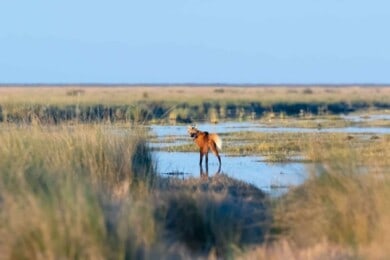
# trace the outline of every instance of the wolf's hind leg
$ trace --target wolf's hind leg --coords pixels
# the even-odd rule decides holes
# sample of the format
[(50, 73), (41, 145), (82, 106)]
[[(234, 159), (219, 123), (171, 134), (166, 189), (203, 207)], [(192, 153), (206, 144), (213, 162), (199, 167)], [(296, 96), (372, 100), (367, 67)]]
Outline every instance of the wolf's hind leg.
[(221, 159), (217, 148), (215, 143), (213, 142), (210, 147), (210, 148), (214, 155), (218, 158), (219, 166), (221, 166)]

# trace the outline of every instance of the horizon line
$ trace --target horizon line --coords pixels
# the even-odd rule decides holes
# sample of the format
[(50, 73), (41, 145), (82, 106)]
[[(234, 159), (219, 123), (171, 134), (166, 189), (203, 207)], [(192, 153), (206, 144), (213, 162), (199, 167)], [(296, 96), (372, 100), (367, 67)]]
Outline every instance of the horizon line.
[(214, 83), (183, 83), (119, 83), (99, 83), (89, 82), (79, 83), (71, 82), (69, 83), (0, 83), (0, 87), (5, 87), (9, 86), (13, 87), (22, 86), (72, 86), (82, 86), (86, 87), (101, 86), (113, 86), (111, 87), (126, 86), (130, 87), (141, 86), (149, 87), (158, 86), (166, 87), (173, 86), (171, 87), (188, 86), (200, 87), (213, 86), (223, 86), (227, 87), (231, 86), (252, 87), (264, 87), (268, 86), (275, 87), (279, 87), (286, 86), (290, 87), (309, 86), (315, 87), (316, 86), (320, 87), (323, 86), (333, 87), (340, 86), (348, 87), (357, 86), (390, 86), (390, 83)]

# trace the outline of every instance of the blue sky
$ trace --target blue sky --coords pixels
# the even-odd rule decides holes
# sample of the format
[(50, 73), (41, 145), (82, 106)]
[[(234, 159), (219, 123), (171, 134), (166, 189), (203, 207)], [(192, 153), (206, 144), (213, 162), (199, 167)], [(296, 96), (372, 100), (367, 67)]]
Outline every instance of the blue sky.
[(390, 0), (283, 0), (264, 1), (260, 0), (177, 0), (111, 1), (69, 0), (65, 1), (45, 0), (0, 1), (0, 83), (226, 83), (299, 84), (322, 83), (326, 84), (373, 83), (390, 83)]

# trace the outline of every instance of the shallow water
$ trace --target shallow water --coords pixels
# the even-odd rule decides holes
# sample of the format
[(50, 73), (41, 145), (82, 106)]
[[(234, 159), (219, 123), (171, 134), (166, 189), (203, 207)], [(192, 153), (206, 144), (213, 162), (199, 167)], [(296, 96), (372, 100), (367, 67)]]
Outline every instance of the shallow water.
[[(245, 122), (226, 122), (218, 124), (204, 123), (198, 125), (198, 129), (204, 129), (210, 132), (223, 133), (238, 132), (243, 131), (271, 133), (269, 132), (286, 133), (302, 133), (325, 132), (360, 134), (366, 133), (371, 134), (390, 134), (390, 127), (361, 127), (355, 126), (335, 128), (324, 128), (320, 129), (314, 128), (290, 127), (271, 127), (261, 124), (257, 123)], [(152, 133), (156, 134), (160, 138), (164, 137), (175, 136), (187, 136), (187, 127), (182, 125), (152, 125), (151, 128)]]
[[(235, 157), (225, 156), (221, 156), (222, 163), (221, 172), (226, 174), (230, 177), (252, 184), (273, 196), (277, 196), (287, 191), (289, 187), (300, 185), (306, 180), (309, 165), (304, 163), (267, 163), (263, 161), (261, 157), (255, 156)], [(173, 152), (155, 151), (154, 155), (159, 173), (164, 176), (173, 176), (177, 178), (200, 177), (201, 173), (206, 173), (205, 166), (199, 168), (199, 153), (191, 152)], [(218, 168), (218, 161), (214, 155), (209, 154), (209, 158), (208, 177), (217, 174)]]
[(381, 120), (390, 121), (390, 114), (369, 114), (365, 115), (365, 114), (360, 115), (353, 114), (349, 115), (341, 115), (341, 118), (345, 119), (343, 120), (348, 120), (354, 122), (364, 122), (368, 121)]

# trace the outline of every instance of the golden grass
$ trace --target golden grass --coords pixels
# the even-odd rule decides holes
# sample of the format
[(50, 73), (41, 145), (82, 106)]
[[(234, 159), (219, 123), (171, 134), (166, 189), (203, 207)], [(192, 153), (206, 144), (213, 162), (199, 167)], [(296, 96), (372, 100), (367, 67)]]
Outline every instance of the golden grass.
[(358, 101), (363, 101), (370, 102), (377, 101), (390, 103), (390, 87), (362, 87), (358, 86), (342, 87), (321, 87), (316, 86), (288, 87), (270, 87), (262, 86), (256, 87), (222, 86), (205, 86), (201, 87), (185, 86), (143, 86), (87, 87), (74, 85), (76, 86), (56, 86), (6, 87), (0, 87), (0, 104), (8, 106), (11, 105), (30, 104), (57, 105), (80, 104), (103, 104), (107, 105), (124, 104), (130, 104), (141, 100), (195, 103), (206, 100), (229, 101), (260, 101), (264, 104), (271, 104), (277, 102), (304, 102), (308, 103), (313, 102), (325, 102), (323, 103), (343, 101), (347, 102)]
[[(135, 256), (139, 250), (149, 247), (155, 239), (155, 227), (152, 208), (146, 203), (150, 199), (147, 190), (150, 186), (154, 177), (153, 166), (141, 135), (129, 131), (126, 135), (115, 135), (103, 126), (48, 127), (30, 126), (18, 127), (7, 125), (0, 128), (0, 245), (1, 257), (15, 259), (45, 259), (72, 258), (95, 259), (120, 258)], [(136, 197), (143, 196), (142, 204)]]
[(165, 224), (169, 237), (175, 238), (174, 243), (179, 245), (183, 244), (194, 253), (193, 257), (197, 255), (224, 258), (231, 258), (244, 247), (249, 244), (258, 244), (265, 240), (270, 227), (271, 219), (267, 198), (261, 190), (249, 184), (231, 178), (224, 174), (217, 174), (212, 177), (192, 178), (184, 180), (177, 179), (165, 180), (160, 183), (161, 187), (158, 193), (158, 214)]
[[(374, 259), (380, 258), (389, 254), (387, 243), (390, 238), (388, 230), (390, 225), (390, 204), (387, 199), (390, 194), (390, 179), (388, 173), (390, 164), (389, 137), (385, 136), (373, 143), (359, 146), (353, 146), (347, 142), (340, 142), (336, 138), (329, 142), (323, 141), (314, 143), (311, 152), (315, 151), (317, 159), (322, 162), (312, 171), (312, 177), (304, 184), (294, 189), (288, 194), (275, 203), (274, 219), (275, 223), (275, 229), (281, 231), (280, 236), (294, 255), (299, 256), (300, 253), (309, 252), (325, 244), (321, 252), (326, 252), (327, 248), (336, 248), (340, 255), (359, 257)], [(263, 254), (268, 251), (264, 249), (259, 249), (258, 253)], [(326, 254), (324, 258), (332, 258)]]

